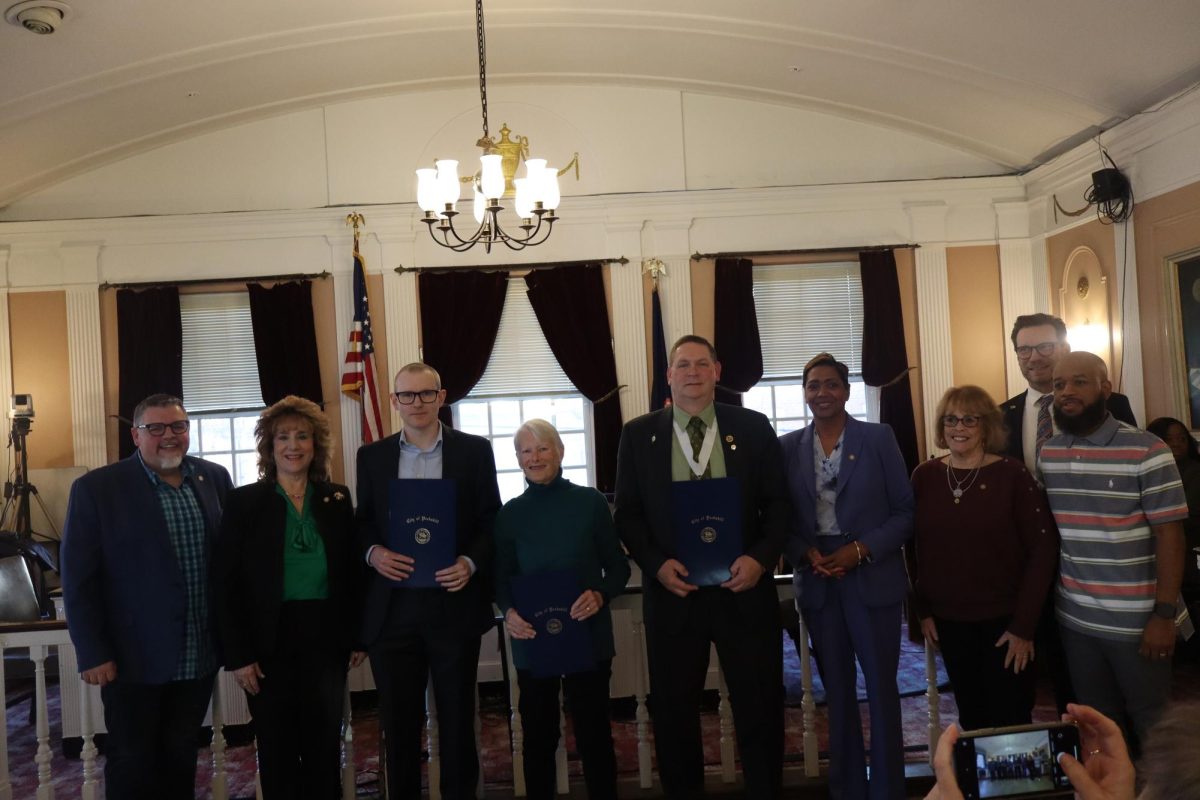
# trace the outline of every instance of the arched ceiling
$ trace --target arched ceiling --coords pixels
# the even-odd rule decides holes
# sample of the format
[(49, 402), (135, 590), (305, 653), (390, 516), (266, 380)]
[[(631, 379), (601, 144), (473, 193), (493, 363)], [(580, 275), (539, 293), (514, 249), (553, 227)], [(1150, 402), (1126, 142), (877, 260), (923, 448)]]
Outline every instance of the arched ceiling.
[[(830, 113), (929, 138), (1020, 172), (1200, 81), (1200, 3), (1195, 0), (1004, 0), (773, 0), (605, 0), (485, 0), (489, 84), (567, 83), (581, 86), (644, 86), (727, 96)], [(407, 0), (216, 0), (188, 3), (153, 0), (66, 0), (72, 11), (58, 33), (41, 37), (4, 23), (0, 29), (0, 205), (97, 166), (200, 133), (283, 112), (364, 97), (473, 85), (477, 80), (472, 0), (451, 0), (423, 5)]]

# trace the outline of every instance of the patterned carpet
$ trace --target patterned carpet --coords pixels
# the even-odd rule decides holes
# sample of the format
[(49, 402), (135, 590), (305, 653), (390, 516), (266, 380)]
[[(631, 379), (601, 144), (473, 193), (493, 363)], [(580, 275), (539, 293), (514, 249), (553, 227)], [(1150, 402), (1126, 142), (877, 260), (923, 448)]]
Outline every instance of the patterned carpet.
[[(10, 771), (14, 798), (32, 798), (37, 786), (35, 755), (37, 747), (35, 728), (28, 717), (33, 685), (28, 680), (10, 679), (6, 692)], [(512, 766), (509, 748), (507, 696), (501, 683), (482, 686), (481, 709), (484, 782), (496, 788), (512, 784)], [(928, 710), (924, 692), (924, 657), (919, 647), (905, 647), (899, 683), (919, 686), (922, 693), (902, 699), (905, 749), (909, 761), (926, 760)], [(372, 707), (356, 710), (353, 724), (358, 797), (372, 797), (377, 794), (378, 758), (378, 720)], [(49, 718), (51, 722), (52, 770), (57, 800), (74, 800), (80, 796), (81, 761), (63, 758), (60, 739), (58, 686), (49, 686)], [(254, 756), (247, 729), (231, 729), (226, 733), (232, 744), (227, 751), (228, 789), (232, 798), (254, 798)], [(636, 731), (632, 700), (616, 700), (613, 709), (618, 768), (622, 773), (637, 773)], [(716, 696), (713, 692), (702, 715), (706, 763), (715, 767), (719, 762), (719, 722), (716, 712)], [(1200, 699), (1200, 662), (1195, 659), (1176, 665), (1175, 699)], [(792, 764), (801, 762), (801, 709), (789, 705), (785, 710), (786, 740), (785, 756)], [(196, 798), (210, 798), (211, 754), (206, 741), (199, 753)], [(1040, 692), (1034, 719), (1048, 721), (1057, 716), (1046, 692)], [(940, 704), (941, 723), (944, 727), (956, 718), (952, 694), (943, 692)], [(824, 707), (816, 713), (819, 746), (823, 755), (828, 751)], [(869, 720), (865, 702), (860, 707), (864, 730), (869, 732)], [(572, 751), (570, 766), (573, 775), (579, 775), (580, 766)], [(788, 667), (798, 672), (798, 662), (791, 652)], [(357, 706), (370, 701), (370, 696), (355, 697)], [(785, 639), (785, 652), (792, 651), (791, 642)], [(568, 731), (568, 749), (573, 751), (573, 741)]]

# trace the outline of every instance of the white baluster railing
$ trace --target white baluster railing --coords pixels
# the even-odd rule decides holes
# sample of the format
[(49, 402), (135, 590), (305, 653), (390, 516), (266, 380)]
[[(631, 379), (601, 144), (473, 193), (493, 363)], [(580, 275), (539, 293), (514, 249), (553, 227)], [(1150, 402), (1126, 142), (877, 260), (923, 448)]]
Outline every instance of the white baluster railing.
[(356, 794), (356, 775), (353, 732), (352, 727), (352, 709), (350, 689), (347, 683), (344, 694), (342, 731), (341, 778), (343, 798), (354, 798)]
[[(83, 700), (81, 707), (82, 746), (80, 755), (83, 763), (83, 783), (81, 787), (81, 800), (99, 800), (100, 795), (96, 761), (99, 752), (94, 741), (94, 725), (92, 717), (92, 700), (91, 695), (94, 689), (79, 678), (79, 690)], [(72, 677), (60, 675), (60, 685)]]
[(45, 669), (45, 663), (48, 647), (42, 643), (29, 647), (30, 657), (34, 664), (35, 676), (36, 732), (38, 745), (35, 759), (38, 777), (37, 800), (54, 800), (55, 795), (51, 767), (52, 753), (49, 741), (49, 727)]
[(935, 649), (927, 640), (925, 644), (925, 657), (928, 709), (928, 746), (929, 760), (931, 764), (941, 735), (940, 714), (940, 695), (937, 682), (937, 671)]
[(224, 734), (224, 719), (222, 695), (221, 691), (213, 691), (211, 702), (211, 714), (212, 732), (211, 757), (212, 767), (211, 788), (213, 800), (228, 800), (228, 777), (226, 767), (226, 740)]
[(813, 687), (812, 662), (807, 627), (802, 614), (798, 614), (798, 638), (800, 645), (799, 655), (801, 670), (802, 696), (801, 704), (802, 714), (802, 741), (804, 773), (806, 777), (813, 778), (819, 776), (819, 751), (816, 731), (814, 691)]
[(734, 783), (736, 779), (735, 748), (735, 737), (732, 710), (729, 698), (729, 692), (723, 669), (718, 668), (718, 690), (719, 750), (722, 779), (724, 783)]

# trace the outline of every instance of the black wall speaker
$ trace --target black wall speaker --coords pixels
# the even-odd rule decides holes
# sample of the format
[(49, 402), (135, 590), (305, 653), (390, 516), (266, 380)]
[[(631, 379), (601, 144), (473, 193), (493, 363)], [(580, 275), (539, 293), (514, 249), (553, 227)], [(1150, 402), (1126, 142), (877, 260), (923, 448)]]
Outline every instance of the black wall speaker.
[(1091, 201), (1098, 204), (1126, 198), (1129, 192), (1129, 184), (1127, 179), (1117, 168), (1105, 168), (1092, 173), (1093, 191)]

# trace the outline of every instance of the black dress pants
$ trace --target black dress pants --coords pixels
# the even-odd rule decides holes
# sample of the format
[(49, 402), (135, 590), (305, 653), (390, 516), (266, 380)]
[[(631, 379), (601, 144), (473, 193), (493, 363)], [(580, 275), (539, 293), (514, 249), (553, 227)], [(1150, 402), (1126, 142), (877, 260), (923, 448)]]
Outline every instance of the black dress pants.
[(260, 694), (246, 696), (255, 725), (260, 779), (264, 800), (335, 800), (340, 794), (340, 769), (341, 727), (349, 653), (329, 646), (328, 625), (324, 624), (328, 611), (327, 600), (286, 601), (282, 608), (278, 651), (259, 663), (264, 677), (259, 678)]
[(416, 800), (421, 797), (422, 742), (425, 723), (425, 689), (431, 677), (437, 710), (441, 795), (444, 800), (474, 800), (479, 771), (475, 737), (475, 693), (481, 634), (462, 619), (452, 625), (441, 607), (445, 599), (425, 590), (398, 590), (392, 593), (389, 611), (379, 638), (369, 649), (373, 675), (379, 694), (380, 721), (385, 733), (388, 800)]
[(703, 795), (703, 758), (699, 710), (709, 662), (710, 644), (715, 643), (729, 692), (747, 797), (764, 800), (779, 796), (782, 779), (783, 743), (783, 714), (782, 639), (775, 588), (769, 582), (749, 591), (763, 593), (761, 611), (749, 618), (730, 591), (716, 587), (704, 587), (689, 595), (687, 619), (665, 624), (650, 613), (646, 621), (652, 716), (658, 769), (665, 797), (675, 800), (690, 800)]
[[(952, 621), (935, 617), (941, 653), (953, 690), (959, 713), (959, 723), (964, 730), (1029, 724), (1035, 699), (1034, 665), (1030, 664), (1019, 674), (1014, 674), (1011, 665), (1007, 670), (1003, 666), (1008, 647), (996, 647), (995, 643), (1005, 632), (1010, 621), (1008, 617), (977, 621)], [(1035, 644), (1035, 663), (1042, 657)]]
[(559, 741), (559, 689), (561, 684), (573, 725), (576, 742), (581, 758), (589, 800), (616, 800), (616, 765), (609, 710), (609, 686), (612, 660), (606, 659), (597, 664), (597, 669), (561, 677), (535, 678), (529, 670), (518, 669), (519, 705), (525, 735), (523, 763), (527, 797), (531, 800), (552, 800), (556, 790), (555, 752)]
[(118, 680), (101, 688), (107, 734), (105, 749), (105, 795), (111, 800), (191, 800), (194, 796), (199, 732), (212, 694), (214, 675), (159, 684), (140, 684), (123, 681), (118, 673)]

